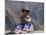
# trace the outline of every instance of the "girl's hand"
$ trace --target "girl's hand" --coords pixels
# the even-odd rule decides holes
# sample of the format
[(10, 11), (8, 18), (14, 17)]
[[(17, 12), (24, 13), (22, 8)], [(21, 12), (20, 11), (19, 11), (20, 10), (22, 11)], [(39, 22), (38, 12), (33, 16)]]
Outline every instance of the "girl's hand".
[(31, 30), (27, 29), (26, 28), (26, 32), (31, 32), (33, 30), (29, 29)]

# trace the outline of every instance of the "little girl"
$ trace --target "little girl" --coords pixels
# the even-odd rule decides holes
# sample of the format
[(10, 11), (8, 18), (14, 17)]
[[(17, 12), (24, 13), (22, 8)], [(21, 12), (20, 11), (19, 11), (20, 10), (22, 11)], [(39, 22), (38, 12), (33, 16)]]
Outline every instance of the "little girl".
[(33, 24), (31, 22), (31, 17), (29, 15), (29, 11), (26, 7), (26, 9), (23, 9), (22, 12), (22, 16), (20, 17), (21, 21), (21, 23), (17, 25), (15, 29), (15, 33), (21, 33), (22, 31), (31, 32), (33, 31)]

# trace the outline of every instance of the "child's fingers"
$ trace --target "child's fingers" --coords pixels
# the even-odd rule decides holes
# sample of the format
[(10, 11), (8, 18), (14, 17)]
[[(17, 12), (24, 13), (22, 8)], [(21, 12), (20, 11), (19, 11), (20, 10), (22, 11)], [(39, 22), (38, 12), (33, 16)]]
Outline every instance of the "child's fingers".
[(30, 32), (33, 30), (29, 29), (29, 33)]
[(29, 29), (26, 29), (26, 32), (31, 32), (33, 30)]

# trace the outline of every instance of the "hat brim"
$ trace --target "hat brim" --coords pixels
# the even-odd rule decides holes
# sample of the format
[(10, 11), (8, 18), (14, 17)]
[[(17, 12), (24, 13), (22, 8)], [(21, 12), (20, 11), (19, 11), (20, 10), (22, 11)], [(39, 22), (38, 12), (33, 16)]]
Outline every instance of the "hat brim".
[(27, 11), (29, 14), (29, 10), (22, 10), (22, 12)]

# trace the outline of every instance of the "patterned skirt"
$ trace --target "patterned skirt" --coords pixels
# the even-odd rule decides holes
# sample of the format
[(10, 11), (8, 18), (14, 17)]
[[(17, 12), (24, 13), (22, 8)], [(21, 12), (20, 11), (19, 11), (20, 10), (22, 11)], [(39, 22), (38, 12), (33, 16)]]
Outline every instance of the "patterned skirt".
[(30, 22), (26, 23), (21, 23), (17, 25), (15, 29), (15, 33), (18, 33), (24, 31), (28, 29), (33, 31), (34, 29), (33, 28), (33, 24)]

